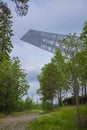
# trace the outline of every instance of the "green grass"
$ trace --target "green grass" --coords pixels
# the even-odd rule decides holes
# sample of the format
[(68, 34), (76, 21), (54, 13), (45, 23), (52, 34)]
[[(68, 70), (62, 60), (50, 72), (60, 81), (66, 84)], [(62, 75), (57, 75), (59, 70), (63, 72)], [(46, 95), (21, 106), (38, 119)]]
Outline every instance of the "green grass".
[[(76, 112), (76, 108), (75, 106), (73, 107), (64, 107), (55, 111), (55, 112), (45, 115), (30, 122), (27, 128), (25, 129), (28, 130), (78, 130), (77, 119)], [(82, 105), (81, 107), (80, 105), (80, 110), (82, 119), (83, 121), (83, 116), (86, 115), (87, 115), (87, 105)], [(87, 126), (81, 126), (83, 127), (79, 130), (87, 130)]]
[(29, 114), (36, 113), (44, 114), (44, 111), (37, 109), (33, 109), (35, 110), (28, 111), (16, 112), (11, 113), (10, 115), (5, 115), (7, 114), (0, 113), (0, 119), (1, 119), (7, 116), (15, 116), (13, 117), (17, 116)]
[(18, 112), (14, 112), (10, 115), (15, 116), (17, 116), (29, 114), (36, 113), (41, 113), (39, 114), (43, 113), (43, 111), (38, 109), (33, 109), (35, 110), (27, 111)]
[(0, 119), (6, 117), (6, 115), (2, 113), (0, 113)]

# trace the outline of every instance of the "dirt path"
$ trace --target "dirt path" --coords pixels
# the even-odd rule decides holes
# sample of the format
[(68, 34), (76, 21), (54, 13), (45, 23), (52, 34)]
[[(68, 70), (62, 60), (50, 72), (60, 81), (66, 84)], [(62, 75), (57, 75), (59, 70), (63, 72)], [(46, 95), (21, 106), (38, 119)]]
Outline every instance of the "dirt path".
[(30, 122), (31, 120), (36, 118), (40, 116), (40, 114), (38, 113), (31, 113), (33, 114), (28, 114), (14, 117), (10, 116), (7, 117), (2, 119), (0, 122), (0, 130), (25, 130), (28, 124), (29, 124), (29, 120)]

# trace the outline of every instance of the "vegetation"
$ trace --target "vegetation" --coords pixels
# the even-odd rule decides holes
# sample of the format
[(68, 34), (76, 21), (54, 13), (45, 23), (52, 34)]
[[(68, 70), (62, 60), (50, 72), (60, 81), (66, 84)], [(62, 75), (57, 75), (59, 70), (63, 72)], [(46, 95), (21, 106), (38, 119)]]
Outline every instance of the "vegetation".
[[(77, 111), (78, 126), (80, 127), (81, 121), (80, 113), (79, 108), (79, 97), (80, 95), (85, 96), (85, 104), (87, 101), (86, 102), (87, 94), (87, 70), (86, 72), (87, 64), (87, 21), (84, 25), (83, 30), (80, 37), (77, 37), (75, 32), (73, 35), (69, 34), (62, 40), (60, 42), (63, 52), (60, 51), (62, 50), (57, 49), (55, 52), (55, 54), (51, 61), (51, 63), (49, 63), (43, 67), (40, 75), (39, 76), (40, 87), (39, 92), (41, 94), (42, 98), (42, 103), (46, 104), (46, 106), (49, 105), (47, 102), (53, 104), (50, 102), (53, 102), (56, 97), (57, 94), (58, 96), (58, 105), (61, 106), (62, 104), (62, 98), (64, 98), (64, 93), (67, 93), (67, 91), (71, 91), (71, 95), (73, 93), (76, 105)], [(52, 110), (51, 104), (49, 108), (48, 106), (48, 109)], [(51, 98), (50, 100), (49, 102), (49, 98)], [(46, 99), (46, 100), (43, 99), (47, 98)], [(83, 63), (84, 61), (84, 65)], [(48, 95), (49, 93), (49, 97)], [(51, 73), (48, 73), (49, 72)]]
[(16, 8), (16, 11), (19, 16), (25, 16), (27, 14), (28, 10), (29, 7), (27, 3), (28, 3), (29, 0), (10, 0), (15, 4)]
[[(45, 115), (37, 119), (36, 119), (29, 123), (29, 126), (25, 129), (28, 130), (46, 130), (44, 129), (51, 130), (68, 130), (66, 129), (73, 130), (78, 130), (78, 128), (76, 116), (76, 109), (73, 105), (73, 107), (64, 107), (57, 110), (50, 114)], [(87, 124), (83, 124), (83, 118), (85, 113), (86, 116), (87, 112), (87, 108), (86, 110), (87, 105), (84, 105), (80, 106), (81, 116), (82, 114), (82, 121), (81, 119), (82, 123), (82, 128), (79, 130), (86, 130), (87, 126)], [(84, 121), (87, 121), (87, 117), (86, 120)]]
[(56, 65), (52, 63), (50, 63), (46, 65), (42, 68), (42, 72), (38, 77), (40, 84), (40, 90), (39, 88), (38, 93), (42, 94), (42, 97), (43, 103), (46, 102), (47, 102), (45, 105), (49, 104), (50, 106), (50, 110), (53, 110), (53, 99), (56, 92), (57, 85), (58, 81), (57, 82), (58, 76), (58, 70)]
[[(67, 36), (57, 44), (61, 44), (62, 51), (62, 53), (60, 49), (56, 49), (55, 54), (52, 59), (51, 62), (52, 63), (49, 63), (42, 68), (42, 72), (41, 73), (38, 77), (39, 77), (40, 87), (39, 92), (41, 95), (41, 96), (45, 98), (48, 93), (49, 93), (49, 94), (48, 101), (50, 96), (51, 97), (53, 95), (52, 99), (54, 99), (57, 94), (59, 107), (60, 106), (62, 105), (62, 98), (64, 98), (64, 93), (67, 93), (68, 90), (71, 91), (71, 95), (73, 93), (77, 105), (79, 100), (79, 95), (85, 96), (85, 101), (86, 103), (87, 89), (87, 70), (86, 72), (87, 64), (87, 28), (87, 22), (85, 22), (82, 33), (81, 33), (80, 37), (76, 36), (76, 33), (72, 34), (65, 35)], [(51, 91), (49, 84), (53, 85), (52, 86), (52, 90), (54, 94), (51, 93), (50, 95), (49, 91), (50, 93), (50, 89)], [(53, 82), (52, 83), (53, 78), (56, 80)], [(54, 78), (54, 76), (55, 74), (56, 78)], [(56, 71), (53, 70), (56, 68)], [(51, 81), (50, 83), (50, 79), (51, 77)], [(51, 65), (51, 70), (50, 68)], [(47, 73), (50, 72), (49, 74)], [(47, 77), (48, 74), (48, 79)], [(53, 67), (54, 65), (54, 69)], [(54, 74), (52, 73), (56, 73)], [(42, 99), (43, 102), (43, 98)], [(57, 87), (54, 87), (55, 86)]]
[[(1, 129), (9, 130), (10, 129), (15, 129), (26, 128), (26, 130), (46, 130), (44, 129), (51, 130), (68, 130), (66, 129), (72, 130), (86, 130), (87, 128), (87, 103), (86, 105), (82, 105), (80, 106), (81, 120), (81, 128), (79, 129), (77, 123), (76, 112), (76, 108), (75, 106), (71, 106), (54, 109), (56, 110), (52, 113), (48, 113), (46, 114), (45, 112), (45, 115), (39, 115), (42, 116), (38, 118), (31, 121), (20, 121), (16, 122), (16, 124), (13, 122), (10, 123), (9, 121), (8, 124), (4, 125), (6, 126), (1, 127)], [(32, 113), (32, 112), (39, 113), (43, 114), (43, 112), (39, 110), (38, 111), (36, 110), (32, 111), (28, 111), (22, 112), (13, 113), (12, 116), (24, 115)]]
[(61, 51), (58, 49), (56, 49), (55, 53), (51, 61), (53, 64), (57, 65), (58, 71), (57, 81), (56, 96), (58, 99), (57, 98), (58, 102), (58, 105), (61, 106), (63, 105), (62, 101), (62, 97), (64, 97), (64, 95), (65, 95), (67, 91), (70, 87), (68, 84), (69, 77), (66, 70), (67, 69), (66, 66), (67, 68), (67, 63), (65, 61), (65, 56), (63, 56)]
[(1, 62), (0, 67), (0, 94), (1, 92), (0, 101), (0, 112), (4, 112), (8, 113), (16, 110), (17, 108), (19, 99), (26, 93), (28, 88), (29, 88), (29, 86), (25, 78), (26, 75), (20, 68), (19, 60), (16, 58), (11, 59), (13, 60), (3, 60), (5, 61)]
[(4, 60), (5, 59), (9, 59), (10, 58), (9, 54), (11, 53), (13, 46), (11, 42), (11, 36), (13, 35), (12, 32), (12, 28), (11, 30), (12, 25), (12, 21), (11, 18), (12, 20), (11, 12), (5, 3), (1, 2), (0, 3), (0, 61)]
[[(29, 0), (9, 0), (11, 4), (11, 1), (15, 6), (15, 11), (17, 12), (18, 16), (25, 16), (28, 12), (28, 8), (29, 8), (28, 4)], [(7, 7), (7, 2), (3, 4), (6, 4)], [(1, 1), (5, 2), (3, 0)]]
[(42, 108), (40, 104), (34, 102), (31, 98), (27, 97), (25, 100), (21, 99), (18, 101), (17, 110), (17, 112), (25, 112), (28, 111), (26, 112), (30, 111), (28, 112), (35, 110), (41, 110)]
[[(45, 129), (50, 130), (67, 130), (67, 128), (70, 130), (77, 129), (80, 124), (84, 126), (83, 127), (82, 129), (80, 126), (81, 130), (86, 130), (84, 124), (82, 120), (83, 119), (83, 115), (82, 114), (87, 114), (87, 113), (86, 109), (87, 105), (79, 107), (79, 95), (84, 96), (85, 98), (85, 104), (87, 101), (87, 22), (85, 22), (82, 33), (81, 33), (80, 37), (77, 37), (75, 33), (73, 35), (69, 34), (61, 41), (60, 42), (63, 52), (63, 53), (58, 48), (55, 52), (55, 54), (53, 57), (51, 61), (51, 63), (46, 64), (42, 69), (40, 74), (38, 77), (38, 79), (40, 83), (40, 89), (39, 87), (38, 92), (41, 96), (42, 104), (43, 109), (53, 111), (54, 109), (54, 99), (56, 98), (58, 101), (58, 105), (61, 106), (63, 105), (62, 101), (68, 91), (72, 91), (70, 92), (73, 93), (77, 108), (73, 107), (69, 109), (70, 108), (65, 108), (59, 109), (55, 112), (42, 117), (42, 118), (37, 119), (30, 123), (28, 128), (31, 130), (41, 130)], [(37, 104), (36, 104), (29, 98), (28, 98), (24, 101), (23, 102), (22, 97), (26, 94), (29, 87), (28, 83), (26, 79), (26, 75), (23, 69), (21, 69), (21, 65), (19, 59), (16, 57), (11, 58), (10, 56), (13, 46), (11, 42), (12, 32), (12, 19), (11, 12), (7, 4), (2, 1), (0, 1), (0, 110), (1, 114), (2, 112), (7, 114), (8, 113), (19, 111), (26, 111), (31, 110), (36, 108), (40, 108), (41, 110), (41, 105)], [(26, 15), (28, 10), (28, 6), (27, 4), (29, 0), (10, 0), (15, 4), (17, 13), (20, 16)], [(77, 119), (74, 117), (76, 117), (76, 111), (77, 109)], [(78, 118), (78, 126), (77, 124), (77, 120)], [(81, 115), (80, 112), (80, 108), (81, 109)], [(86, 127), (87, 129), (87, 124)]]
[(24, 71), (24, 70), (21, 69), (21, 65), (19, 59), (16, 57), (15, 57), (11, 59), (10, 57), (10, 53), (11, 53), (13, 47), (11, 42), (12, 30), (11, 28), (12, 24), (11, 17), (12, 19), (11, 12), (5, 3), (1, 2), (0, 3), (0, 112), (2, 112), (9, 113), (17, 110), (18, 104), (19, 101), (22, 96), (24, 96), (29, 88), (29, 87), (28, 83), (26, 79), (26, 75)]

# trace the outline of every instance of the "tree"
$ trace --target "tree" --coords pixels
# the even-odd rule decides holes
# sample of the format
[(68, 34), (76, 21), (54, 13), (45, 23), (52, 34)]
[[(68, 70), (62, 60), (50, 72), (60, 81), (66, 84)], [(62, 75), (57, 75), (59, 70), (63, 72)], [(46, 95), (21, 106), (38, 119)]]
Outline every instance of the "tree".
[(80, 39), (81, 39), (84, 45), (84, 48), (87, 52), (87, 20), (84, 24), (82, 32), (80, 35)]
[(63, 53), (65, 56), (66, 57), (67, 69), (69, 73), (70, 80), (69, 81), (73, 89), (76, 102), (77, 114), (78, 122), (78, 126), (80, 126), (81, 122), (80, 116), (79, 105), (79, 87), (80, 89), (79, 82), (79, 71), (78, 67), (79, 67), (76, 57), (76, 54), (82, 50), (83, 49), (83, 45), (79, 37), (77, 37), (75, 33), (73, 35), (69, 34), (70, 35), (66, 35), (66, 36), (61, 42), (64, 52)]
[(58, 80), (57, 78), (58, 81), (57, 88), (56, 92), (58, 96), (58, 102), (59, 106), (62, 106), (62, 97), (64, 93), (65, 90), (65, 92), (69, 89), (68, 80), (67, 74), (66, 71), (67, 73), (66, 68), (65, 57), (63, 56), (61, 51), (58, 49), (56, 49), (55, 54), (52, 59), (51, 62), (52, 60), (52, 64), (53, 62), (56, 66), (57, 64), (58, 72)]
[(15, 11), (17, 12), (18, 16), (25, 16), (28, 12), (28, 8), (29, 8), (28, 4), (29, 0), (9, 0), (11, 3), (12, 1), (15, 6)]
[(11, 0), (16, 6), (16, 11), (19, 16), (25, 16), (26, 15), (28, 11), (28, 7), (29, 7), (27, 3), (30, 1), (28, 0)]
[(8, 7), (6, 3), (2, 2), (0, 2), (0, 111), (2, 112), (6, 112), (6, 113), (14, 111), (17, 109), (18, 101), (22, 96), (24, 96), (29, 88), (29, 86), (26, 79), (26, 75), (24, 71), (22, 70), (20, 66), (20, 62), (18, 58), (14, 57), (13, 59), (10, 58), (10, 54), (12, 50), (13, 47), (11, 41), (12, 32), (11, 28), (12, 24), (11, 17), (12, 19), (11, 12)]
[(5, 61), (1, 62), (0, 67), (0, 111), (2, 112), (6, 112), (8, 113), (16, 110), (17, 108), (18, 102), (20, 98), (26, 94), (28, 89), (29, 89), (29, 87), (28, 83), (26, 79), (26, 75), (22, 69), (21, 69), (19, 60), (17, 59), (19, 58), (14, 58), (11, 60), (3, 60)]
[[(83, 82), (84, 82), (85, 98), (85, 102), (86, 101), (87, 91), (87, 68), (86, 70), (87, 66), (87, 20), (84, 24), (82, 32), (80, 35), (80, 38), (82, 41), (84, 48), (83, 53), (82, 51), (80, 55), (81, 55), (80, 61), (82, 62), (82, 67), (84, 71), (82, 73), (83, 75), (82, 76), (84, 80)], [(84, 58), (84, 62), (83, 60)], [(83, 65), (83, 63), (84, 63), (84, 64)]]
[(11, 27), (12, 25), (11, 17), (12, 19), (11, 12), (7, 6), (8, 5), (2, 2), (0, 2), (0, 61), (6, 58), (9, 59), (10, 56), (8, 55), (11, 53), (13, 46), (11, 42), (12, 31)]
[(73, 82), (71, 84), (73, 83), (72, 87), (73, 86), (74, 93), (76, 96), (76, 91), (77, 87), (76, 89), (74, 82), (75, 78), (74, 80), (75, 77), (78, 78), (78, 66), (77, 68), (78, 63), (75, 61), (76, 55), (76, 54), (82, 50), (83, 48), (83, 46), (81, 40), (80, 41), (79, 37), (77, 37), (75, 33), (73, 35), (69, 34), (70, 35), (66, 35), (66, 36), (61, 42), (63, 49), (63, 54), (64, 54), (66, 59), (66, 63), (68, 63), (68, 66), (70, 71), (69, 72), (71, 71), (71, 77)]
[(81, 90), (82, 92), (82, 97), (85, 97), (85, 99), (84, 103), (86, 103), (87, 101), (86, 102), (87, 92), (87, 86), (86, 88), (87, 82), (87, 68), (86, 70), (87, 66), (87, 53), (84, 49), (83, 51), (77, 53), (76, 58), (76, 59), (78, 63), (78, 65), (79, 77), (81, 88), (80, 92)]
[(65, 57), (67, 61), (68, 59), (68, 61), (73, 58), (75, 58), (77, 52), (82, 50), (83, 49), (83, 45), (79, 37), (75, 35), (77, 34), (76, 33), (72, 34), (70, 33), (67, 35), (66, 36), (63, 40), (60, 41), (61, 46), (63, 50), (63, 54)]
[(25, 100), (24, 104), (25, 108), (25, 110), (32, 110), (34, 105), (33, 100), (29, 97), (28, 96)]
[(41, 70), (41, 72), (39, 76), (38, 75), (38, 79), (40, 83), (40, 87), (39, 92), (42, 96), (42, 101), (46, 103), (46, 102), (50, 104), (50, 109), (52, 112), (53, 108), (53, 100), (55, 95), (58, 82), (57, 83), (58, 79), (57, 81), (58, 77), (58, 70), (56, 65), (52, 63), (49, 63), (45, 65)]

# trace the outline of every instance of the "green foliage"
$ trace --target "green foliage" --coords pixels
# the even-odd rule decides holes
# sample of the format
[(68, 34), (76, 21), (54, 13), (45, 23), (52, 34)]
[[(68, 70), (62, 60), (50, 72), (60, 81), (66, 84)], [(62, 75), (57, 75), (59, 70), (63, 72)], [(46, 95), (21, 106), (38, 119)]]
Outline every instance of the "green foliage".
[[(35, 102), (29, 97), (28, 96), (25, 100), (21, 99), (19, 99), (17, 103), (16, 110), (14, 111), (19, 112), (25, 112), (23, 113), (28, 112), (32, 111), (35, 112), (34, 110), (36, 110), (37, 113), (37, 110), (40, 110), (42, 109), (41, 104), (39, 104)], [(39, 112), (40, 111), (38, 111), (38, 112)]]
[[(86, 88), (87, 82), (87, 70), (86, 72), (87, 64), (87, 46), (84, 45), (87, 45), (87, 22), (86, 22), (83, 28), (83, 31), (81, 35), (81, 38), (76, 36), (76, 33), (72, 34), (74, 35), (68, 34), (60, 43), (63, 50), (63, 54), (59, 49), (57, 49), (53, 58), (52, 59), (51, 63), (50, 63), (46, 65), (42, 68), (42, 71), (39, 77), (40, 87), (39, 92), (42, 96), (43, 104), (44, 108), (49, 107), (49, 105), (52, 102), (55, 95), (58, 94), (58, 98), (59, 104), (61, 104), (62, 98), (64, 91), (65, 90), (67, 91), (69, 88), (73, 90), (76, 102), (77, 108), (78, 124), (80, 127), (80, 121), (79, 104), (79, 91), (82, 86), (82, 97), (85, 92), (85, 97), (86, 99), (87, 91), (87, 86)], [(46, 104), (47, 102), (48, 104)]]
[[(51, 130), (61, 130), (59, 129), (63, 130), (67, 130), (67, 128), (70, 130), (72, 130), (71, 126), (71, 122), (69, 121), (71, 121), (70, 117), (71, 119), (70, 114), (72, 114), (68, 112), (70, 111), (67, 112), (66, 110), (65, 114), (62, 110), (62, 112), (60, 111), (61, 112), (56, 112), (52, 114), (48, 114), (48, 115), (35, 120), (31, 122), (31, 125), (30, 123), (28, 129), (31, 130), (46, 130), (44, 129)], [(73, 127), (74, 129), (74, 125), (72, 125)]]
[(63, 55), (65, 56), (66, 60), (66, 61), (71, 59), (75, 57), (77, 52), (81, 50), (82, 48), (82, 43), (79, 37), (76, 36), (76, 33), (72, 34), (70, 33), (67, 35), (66, 36), (62, 41), (61, 39), (60, 43), (63, 49)]
[(50, 109), (51, 104), (49, 102), (43, 101), (42, 100), (42, 104), (41, 104), (44, 111), (49, 111)]
[[(80, 66), (80, 71), (82, 72), (80, 72), (83, 76), (84, 79), (87, 80), (87, 68), (86, 70), (87, 66), (87, 20), (84, 24), (82, 32), (80, 36), (80, 38), (82, 41), (84, 48), (82, 52), (78, 53), (77, 58), (78, 61)], [(84, 64), (83, 65), (83, 63), (84, 63)], [(87, 81), (86, 82), (87, 84)]]
[(82, 40), (85, 47), (84, 50), (85, 48), (87, 52), (87, 20), (84, 24), (82, 32), (80, 35), (80, 39)]
[[(49, 114), (46, 115), (37, 119), (36, 119), (29, 123), (28, 128), (27, 126), (26, 130), (68, 130), (66, 129), (71, 130), (78, 130), (78, 128), (76, 116), (76, 111), (75, 107), (64, 107), (64, 108), (56, 110), (56, 112)], [(86, 105), (82, 106), (81, 105), (80, 109), (82, 116), (84, 113), (87, 114)], [(83, 127), (79, 130), (87, 130), (85, 129), (87, 128)]]
[[(10, 9), (8, 8), (7, 4), (1, 1), (0, 2), (0, 111), (3, 112), (7, 113), (12, 112), (16, 110), (17, 110), (18, 102), (21, 97), (24, 96), (29, 88), (29, 87), (28, 83), (26, 79), (26, 75), (24, 71), (21, 68), (20, 62), (18, 58), (16, 57), (12, 58), (11, 60), (10, 55), (13, 47), (11, 41), (12, 31), (11, 26), (12, 28), (12, 23), (11, 18), (12, 18)], [(12, 0), (17, 6), (17, 3), (22, 3), (22, 5), (23, 5), (29, 1), (24, 0), (26, 1), (18, 0), (19, 1)], [(23, 11), (22, 9), (21, 7), (21, 11)]]
[(51, 59), (52, 63), (56, 64), (58, 69), (58, 76), (57, 80), (58, 84), (57, 85), (56, 94), (58, 97), (58, 105), (61, 106), (62, 106), (62, 95), (64, 95), (64, 94), (69, 88), (68, 82), (69, 78), (69, 77), (66, 70), (67, 69), (66, 66), (67, 65), (65, 61), (65, 56), (63, 56), (61, 51), (58, 49), (56, 49), (55, 54), (52, 59), (52, 61)]
[(8, 5), (2, 2), (0, 2), (0, 61), (6, 59), (4, 58), (9, 58), (9, 53), (11, 53), (13, 47), (11, 43), (11, 36), (13, 35), (12, 32), (12, 28), (11, 30), (12, 24), (12, 22), (11, 17), (12, 19), (11, 13), (8, 7), (6, 6)]
[[(38, 92), (40, 93), (42, 97), (43, 103), (43, 106), (45, 106), (45, 102), (47, 103), (47, 105), (52, 103), (54, 96), (57, 96), (58, 98), (58, 102), (61, 107), (62, 103), (62, 98), (66, 92), (70, 89), (71, 89), (73, 93), (74, 91), (74, 95), (77, 103), (78, 105), (78, 100), (79, 90), (82, 84), (83, 85), (85, 89), (85, 97), (86, 95), (87, 74), (87, 70), (86, 72), (87, 64), (87, 51), (84, 51), (84, 47), (83, 43), (80, 38), (76, 36), (76, 33), (72, 34), (74, 35), (69, 34), (61, 41), (60, 42), (61, 45), (63, 50), (63, 54), (58, 48), (55, 52), (55, 54), (52, 59), (50, 63), (44, 66), (41, 71), (42, 71), (40, 75), (39, 76), (40, 88)], [(84, 65), (83, 63), (84, 61)]]
[(35, 102), (33, 102), (33, 109), (31, 110), (42, 110), (42, 106), (41, 103)]
[(14, 58), (11, 60), (3, 60), (5, 61), (1, 62), (0, 67), (0, 95), (1, 93), (0, 100), (0, 111), (2, 111), (3, 113), (3, 111), (8, 113), (9, 112), (15, 111), (18, 103), (18, 100), (23, 96), (24, 96), (29, 88), (29, 86), (26, 79), (26, 75), (22, 69), (21, 69), (19, 60), (17, 59), (19, 58)]
[[(83, 50), (83, 51), (77, 53), (76, 57), (77, 63), (78, 61), (78, 66), (79, 76), (81, 79), (81, 80), (85, 81), (87, 78), (87, 68), (86, 70), (87, 66), (87, 52)], [(84, 63), (84, 64), (83, 65), (83, 63)]]
[(41, 73), (38, 77), (40, 84), (40, 89), (38, 91), (42, 96), (42, 100), (45, 102), (49, 102), (50, 104), (50, 108), (52, 111), (53, 107), (53, 99), (55, 95), (57, 86), (58, 82), (57, 84), (58, 74), (58, 70), (56, 65), (52, 63), (50, 63), (46, 64), (42, 69), (42, 72)]

